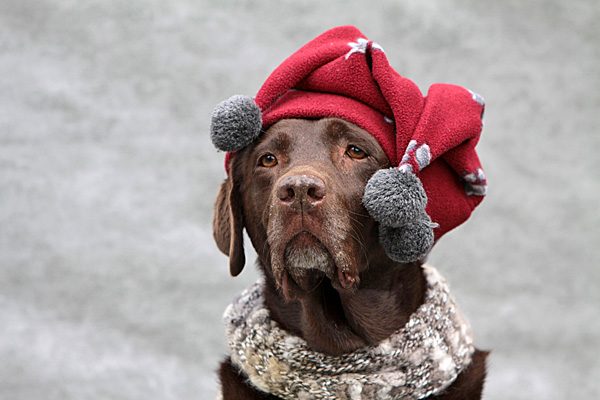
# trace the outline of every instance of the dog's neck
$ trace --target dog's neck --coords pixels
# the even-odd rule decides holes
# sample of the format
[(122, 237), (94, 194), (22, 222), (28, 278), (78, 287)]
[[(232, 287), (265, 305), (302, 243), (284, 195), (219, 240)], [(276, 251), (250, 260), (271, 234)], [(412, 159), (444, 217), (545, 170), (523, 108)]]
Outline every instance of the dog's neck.
[(474, 350), (471, 331), (469, 325), (456, 304), (443, 277), (433, 267), (423, 267), (427, 286), (424, 302), (409, 318), (405, 325), (377, 344), (365, 346), (347, 354), (331, 356), (315, 350), (313, 345), (290, 332), (274, 321), (264, 299), (265, 283), (260, 281), (240, 294), (223, 314), (230, 348), (231, 361), (249, 380), (256, 388), (284, 399), (315, 398), (330, 400), (341, 398), (352, 398), (421, 399), (445, 391), (470, 364)]
[(313, 290), (294, 301), (286, 302), (277, 290), (274, 280), (266, 274), (264, 294), (266, 306), (269, 310), (274, 320), (286, 330), (303, 338), (313, 350), (332, 355), (339, 355), (352, 352), (360, 348), (378, 343), (405, 325), (411, 315), (424, 301), (426, 283), (420, 263), (412, 264), (372, 265), (362, 273), (359, 286), (354, 290), (335, 290), (327, 277)]

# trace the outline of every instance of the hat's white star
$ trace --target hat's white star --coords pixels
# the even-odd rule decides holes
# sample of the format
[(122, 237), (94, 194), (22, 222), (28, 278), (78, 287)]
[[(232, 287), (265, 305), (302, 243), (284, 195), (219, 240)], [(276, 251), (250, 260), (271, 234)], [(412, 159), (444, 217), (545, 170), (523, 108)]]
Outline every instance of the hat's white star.
[[(369, 41), (364, 38), (358, 38), (356, 42), (349, 42), (348, 45), (352, 49), (346, 54), (345, 59), (347, 59), (354, 53), (360, 53), (365, 54), (368, 47)], [(376, 43), (374, 41), (371, 46), (372, 49), (377, 50), (383, 51), (382, 47)]]

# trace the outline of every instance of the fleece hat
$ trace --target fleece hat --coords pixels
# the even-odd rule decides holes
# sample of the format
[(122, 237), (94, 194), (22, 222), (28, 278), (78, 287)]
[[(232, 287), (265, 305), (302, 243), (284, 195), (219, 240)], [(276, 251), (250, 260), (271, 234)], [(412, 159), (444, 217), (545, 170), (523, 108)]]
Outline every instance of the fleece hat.
[(484, 103), (482, 97), (462, 87), (446, 84), (433, 84), (425, 97), (413, 82), (401, 76), (391, 67), (381, 46), (369, 40), (355, 27), (344, 26), (329, 30), (308, 43), (287, 59), (271, 73), (254, 98), (237, 95), (219, 104), (212, 113), (211, 137), (216, 149), (228, 152), (228, 157), (252, 143), (264, 131), (279, 120), (291, 118), (313, 119), (335, 117), (352, 122), (372, 134), (389, 158), (393, 167), (376, 172), (366, 186), (363, 201), (364, 206), (380, 226), (380, 241), (391, 259), (400, 262), (411, 262), (424, 258), (437, 238), (464, 222), (486, 194), (486, 179), (475, 149), (481, 132)]

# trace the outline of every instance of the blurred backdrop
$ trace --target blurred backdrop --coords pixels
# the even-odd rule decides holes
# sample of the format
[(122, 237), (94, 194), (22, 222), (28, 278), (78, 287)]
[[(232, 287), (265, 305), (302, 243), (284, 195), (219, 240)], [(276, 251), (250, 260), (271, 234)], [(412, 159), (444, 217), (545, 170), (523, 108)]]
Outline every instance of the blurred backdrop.
[(213, 105), (233, 94), (253, 95), (274, 67), (304, 44), (330, 27), (352, 23), (384, 48), (394, 68), (426, 90), (435, 81), (462, 85), (485, 96), (487, 104), (484, 132), (478, 150), (489, 180), (489, 195), (467, 223), (442, 239), (429, 260), (444, 274), (472, 324), (478, 348), (491, 349), (486, 399), (595, 399), (600, 397), (600, 248), (600, 115), (600, 3), (594, 0), (422, 1), (385, 1), (3, 0), (0, 9), (0, 399), (213, 399), (216, 393), (215, 368), (227, 350), (220, 315), (233, 296), (258, 278), (252, 264), (235, 280), (228, 275), (228, 259), (218, 252), (211, 235), (212, 204), (224, 174), (222, 153), (215, 152), (207, 134)]

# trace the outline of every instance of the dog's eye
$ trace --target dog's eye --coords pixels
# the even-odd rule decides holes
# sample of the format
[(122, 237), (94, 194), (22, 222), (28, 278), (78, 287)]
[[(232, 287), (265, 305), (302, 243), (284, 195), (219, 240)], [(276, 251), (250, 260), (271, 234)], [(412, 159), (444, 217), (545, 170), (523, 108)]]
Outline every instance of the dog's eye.
[(278, 164), (277, 163), (277, 159), (274, 155), (270, 154), (266, 154), (262, 156), (261, 156), (259, 160), (259, 165), (263, 167), (269, 168), (273, 167)]
[(356, 146), (352, 145), (350, 146), (349, 146), (346, 152), (347, 155), (354, 159), (360, 160), (366, 158), (367, 156), (366, 152)]

